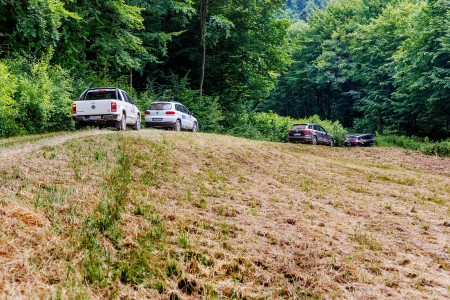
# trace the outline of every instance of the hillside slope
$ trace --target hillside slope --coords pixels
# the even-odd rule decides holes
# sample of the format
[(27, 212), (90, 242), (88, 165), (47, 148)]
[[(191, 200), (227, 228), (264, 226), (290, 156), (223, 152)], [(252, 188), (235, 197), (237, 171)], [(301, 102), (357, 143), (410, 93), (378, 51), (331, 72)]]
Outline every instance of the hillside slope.
[(0, 141), (0, 297), (53, 298), (208, 299), (444, 299), (450, 295), (450, 159), (426, 156), (401, 150), (381, 148), (353, 149), (261, 142), (209, 134), (143, 130), (136, 132), (89, 131), (60, 135)]

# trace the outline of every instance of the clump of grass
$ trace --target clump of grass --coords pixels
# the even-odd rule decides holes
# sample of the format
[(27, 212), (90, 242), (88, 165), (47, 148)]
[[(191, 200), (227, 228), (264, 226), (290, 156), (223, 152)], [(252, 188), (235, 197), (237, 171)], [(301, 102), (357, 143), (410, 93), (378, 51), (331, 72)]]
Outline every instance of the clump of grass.
[(182, 232), (179, 237), (179, 243), (181, 247), (181, 248), (185, 249), (189, 249), (190, 247), (190, 242), (188, 236), (186, 232)]
[(369, 249), (373, 251), (378, 251), (383, 249), (382, 244), (375, 238), (371, 235), (365, 232), (359, 231), (358, 231), (350, 237), (350, 239)]

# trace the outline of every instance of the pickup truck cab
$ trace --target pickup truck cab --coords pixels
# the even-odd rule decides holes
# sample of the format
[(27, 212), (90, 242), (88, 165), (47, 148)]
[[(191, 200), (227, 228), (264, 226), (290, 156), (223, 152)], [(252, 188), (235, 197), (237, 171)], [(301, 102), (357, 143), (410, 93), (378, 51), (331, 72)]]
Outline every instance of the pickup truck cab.
[(125, 91), (114, 87), (102, 87), (98, 88), (91, 88), (87, 89), (80, 95), (79, 99), (72, 104), (72, 117), (75, 122), (76, 129), (80, 129), (87, 125), (114, 125), (119, 131), (124, 131), (127, 125), (131, 125), (134, 130), (139, 130), (141, 126), (141, 115), (139, 110), (135, 105), (136, 101), (131, 99)]

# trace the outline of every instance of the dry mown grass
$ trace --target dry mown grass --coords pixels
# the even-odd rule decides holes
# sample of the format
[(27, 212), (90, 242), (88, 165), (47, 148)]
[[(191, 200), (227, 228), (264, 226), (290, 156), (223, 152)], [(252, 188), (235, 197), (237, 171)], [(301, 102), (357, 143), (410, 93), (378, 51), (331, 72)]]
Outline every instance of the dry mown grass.
[(450, 295), (450, 159), (425, 156), (399, 150), (378, 148), (366, 149), (348, 149), (259, 142), (223, 136), (143, 130), (139, 132), (101, 134), (88, 132), (35, 145), (0, 150), (0, 289), (2, 297), (44, 298), (229, 299), (447, 299)]

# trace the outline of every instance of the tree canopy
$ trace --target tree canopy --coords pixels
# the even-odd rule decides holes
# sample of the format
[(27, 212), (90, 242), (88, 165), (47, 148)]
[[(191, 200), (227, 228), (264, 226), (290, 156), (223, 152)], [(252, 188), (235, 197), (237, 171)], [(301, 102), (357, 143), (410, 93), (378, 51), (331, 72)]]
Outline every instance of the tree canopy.
[(12, 85), (3, 87), (0, 110), (11, 114), (13, 122), (3, 122), (3, 136), (21, 132), (41, 132), (58, 126), (44, 126), (52, 107), (67, 105), (70, 99), (53, 103), (52, 96), (36, 106), (43, 121), (30, 126), (22, 110), (30, 108), (32, 96), (48, 85), (27, 84), (41, 79), (56, 87), (58, 81), (66, 82), (60, 92), (72, 99), (86, 87), (97, 85), (119, 85), (138, 97), (142, 110), (153, 99), (174, 99), (191, 103), (201, 113), (215, 111), (216, 120), (207, 120), (209, 128), (226, 128), (234, 126), (234, 120), (244, 113), (272, 111), (295, 119), (318, 115), (321, 119), (338, 120), (345, 126), (364, 131), (395, 132), (436, 138), (450, 136), (450, 0), (308, 0), (163, 0), (159, 1), (137, 0), (74, 1), (70, 0), (0, 0), (0, 60), (3, 76)]
[(434, 137), (442, 137), (449, 136), (450, 110), (449, 42), (450, 2), (446, 0), (424, 2), (413, 0), (337, 0), (329, 3), (323, 10), (316, 10), (304, 21), (299, 21), (292, 25), (290, 29), (293, 62), (289, 70), (283, 74), (271, 98), (261, 107), (271, 109), (281, 114), (302, 117), (315, 114), (325, 118), (338, 119), (347, 127), (354, 126), (356, 130), (379, 131), (387, 131)]

